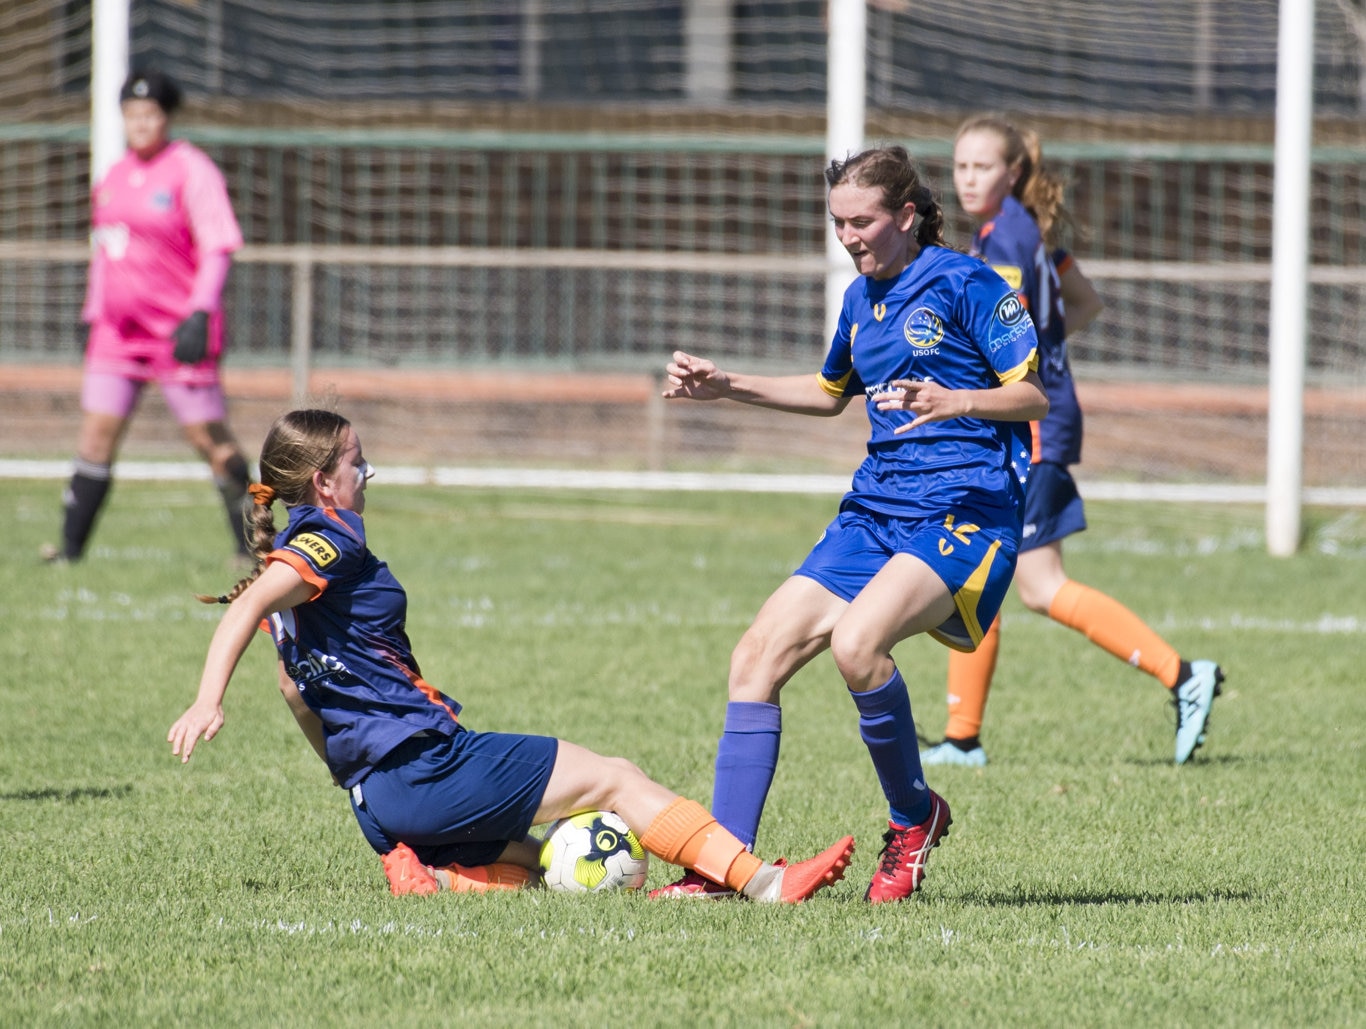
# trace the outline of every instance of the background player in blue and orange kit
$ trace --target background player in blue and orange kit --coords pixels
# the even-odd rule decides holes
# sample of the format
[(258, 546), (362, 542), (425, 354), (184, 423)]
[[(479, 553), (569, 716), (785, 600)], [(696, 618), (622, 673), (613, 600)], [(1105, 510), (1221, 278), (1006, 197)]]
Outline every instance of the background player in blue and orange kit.
[[(832, 417), (860, 396), (872, 429), (863, 460), (833, 522), (801, 566), (770, 596), (732, 653), (725, 724), (716, 759), (713, 809), (722, 824), (751, 845), (776, 768), (781, 730), (779, 692), (797, 670), (828, 647), (857, 707), (860, 728), (890, 808), (886, 846), (866, 898), (876, 903), (907, 897), (921, 885), (926, 858), (950, 824), (949, 806), (924, 783), (907, 687), (890, 653), (897, 642), (923, 632), (964, 651), (978, 646), (1008, 587), (1015, 561), (1023, 504), (1020, 469), (1028, 470), (1028, 420), (1044, 415), (1048, 405), (1036, 372), (1036, 332), (1014, 292), (984, 264), (944, 246), (942, 211), (902, 147), (881, 147), (832, 163), (826, 172), (833, 229), (861, 273), (845, 295), (836, 333), (820, 373), (777, 377), (726, 373), (710, 361), (677, 351), (668, 367), (668, 398), (727, 399), (789, 412)], [(703, 898), (727, 893), (694, 874), (660, 892)]]
[(119, 94), (128, 149), (95, 186), (92, 207), (92, 254), (83, 319), (90, 325), (81, 392), (82, 417), (74, 471), (65, 493), (62, 544), (43, 548), (46, 559), (75, 561), (82, 556), (110, 487), (112, 465), (144, 386), (154, 380), (189, 442), (210, 466), (224, 503), (237, 550), (245, 555), (243, 524), (248, 466), (227, 424), (218, 366), (223, 347), (223, 317), (219, 305), (233, 253), (244, 244), (222, 175), (207, 155), (186, 141), (169, 138), (170, 120), (182, 100), (179, 88), (169, 77), (154, 71), (134, 71)]
[[(532, 826), (587, 810), (615, 810), (637, 834), (644, 847), (663, 860), (701, 871), (757, 901), (799, 902), (842, 877), (854, 846), (847, 836), (816, 857), (794, 865), (763, 863), (698, 804), (675, 795), (623, 759), (602, 757), (577, 745), (545, 736), (476, 732), (458, 722), (459, 705), (423, 679), (405, 631), (407, 595), (386, 565), (367, 548), (363, 515), (370, 470), (353, 426), (334, 412), (304, 409), (281, 416), (268, 432), (260, 457), (261, 483), (253, 486), (252, 539), (260, 565), (220, 600), (230, 604), (209, 645), (197, 698), (167, 732), (173, 753), (188, 761), (199, 739), (212, 740), (224, 723), (222, 702), (230, 677), (263, 620), (268, 622), (281, 661), (281, 687), (291, 710), (340, 785), (351, 792), (353, 810), (368, 841), (381, 856), (393, 893), (516, 888), (534, 881), (540, 846), (529, 834)], [(288, 508), (289, 524), (277, 534), (271, 508), (277, 498)]]
[[(1084, 327), (1101, 310), (1101, 301), (1068, 254), (1054, 249), (1053, 230), (1066, 216), (1061, 182), (1045, 170), (1037, 138), (993, 114), (968, 119), (958, 130), (954, 154), (954, 182), (962, 208), (979, 222), (971, 252), (991, 265), (1021, 294), (1038, 331), (1040, 352), (1039, 373), (1050, 399), (1049, 415), (1035, 426), (1034, 465), (1028, 480), (1025, 524), (1014, 584), (1025, 606), (1081, 633), (1104, 649), (1158, 679), (1170, 691), (1177, 710), (1175, 761), (1181, 765), (1204, 741), (1210, 710), (1224, 673), (1213, 661), (1188, 661), (1127, 607), (1100, 591), (1069, 578), (1063, 568), (1063, 539), (1086, 528), (1083, 505), (1069, 467), (1080, 462), (1083, 424), (1067, 354), (1066, 332)], [(987, 758), (980, 741), (980, 729), (999, 647), (999, 617), (976, 653), (950, 655), (948, 682), (949, 716), (944, 741), (921, 754), (925, 764), (985, 765)], [(1064, 300), (1075, 297), (1075, 319)]]

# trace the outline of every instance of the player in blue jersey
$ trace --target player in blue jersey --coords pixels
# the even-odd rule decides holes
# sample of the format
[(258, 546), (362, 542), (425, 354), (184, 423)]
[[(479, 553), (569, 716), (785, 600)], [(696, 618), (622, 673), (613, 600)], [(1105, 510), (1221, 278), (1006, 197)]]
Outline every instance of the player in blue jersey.
[[(298, 722), (341, 786), (349, 790), (354, 812), (366, 838), (382, 857), (391, 890), (396, 894), (517, 888), (536, 881), (540, 844), (530, 834), (531, 827), (586, 810), (616, 810), (651, 854), (702, 873), (758, 901), (799, 902), (842, 877), (854, 847), (847, 836), (816, 857), (794, 865), (763, 863), (697, 803), (678, 796), (623, 759), (605, 757), (552, 737), (472, 731), (459, 721), (460, 705), (423, 679), (405, 631), (407, 596), (389, 568), (369, 551), (362, 517), (370, 469), (353, 426), (332, 411), (304, 410), (284, 414), (268, 432), (260, 457), (261, 483), (253, 485), (252, 540), (260, 562), (251, 575), (218, 600), (230, 604), (210, 643), (196, 699), (167, 733), (173, 754), (188, 762), (199, 739), (211, 740), (224, 725), (222, 702), (232, 671), (264, 620), (279, 652), (282, 690)], [(289, 524), (277, 533), (271, 509), (277, 499), (288, 509)]]
[[(1067, 217), (1061, 181), (1045, 169), (1037, 136), (1018, 129), (999, 115), (969, 118), (958, 130), (954, 155), (955, 186), (963, 209), (979, 223), (971, 251), (996, 269), (1019, 293), (1037, 327), (1040, 351), (1040, 377), (1049, 395), (1049, 414), (1035, 426), (1034, 467), (1029, 477), (1024, 532), (1014, 584), (1025, 606), (1085, 635), (1102, 648), (1153, 676), (1169, 690), (1177, 712), (1175, 762), (1184, 764), (1205, 739), (1210, 711), (1224, 673), (1210, 660), (1187, 661), (1132, 611), (1106, 594), (1068, 578), (1063, 565), (1063, 539), (1086, 528), (1083, 505), (1069, 467), (1080, 462), (1083, 422), (1068, 359), (1065, 335), (1083, 329), (1104, 306), (1070, 255), (1055, 248), (1054, 231)], [(976, 653), (950, 656), (948, 690), (949, 718), (944, 740), (921, 754), (925, 764), (986, 765), (979, 733), (999, 647), (999, 618)]]
[[(799, 414), (834, 416), (860, 397), (871, 426), (867, 452), (834, 519), (801, 566), (766, 601), (732, 653), (725, 723), (716, 758), (713, 809), (721, 823), (752, 846), (777, 763), (781, 728), (779, 692), (795, 672), (828, 647), (846, 684), (890, 810), (885, 849), (866, 896), (871, 903), (903, 899), (920, 887), (926, 858), (950, 826), (950, 808), (924, 781), (907, 687), (890, 653), (896, 642), (924, 632), (955, 649), (970, 650), (979, 644), (1007, 589), (1015, 561), (1023, 504), (1020, 472), (1028, 469), (1028, 419), (1042, 417), (1048, 405), (1036, 372), (1036, 332), (1015, 294), (990, 268), (944, 245), (942, 210), (902, 147), (887, 145), (832, 162), (826, 172), (833, 229), (861, 273), (846, 292), (835, 335), (819, 373), (774, 377), (723, 371), (710, 361), (678, 351), (669, 365), (666, 398), (725, 399)], [(675, 896), (720, 897), (731, 892), (695, 873), (657, 892)]]

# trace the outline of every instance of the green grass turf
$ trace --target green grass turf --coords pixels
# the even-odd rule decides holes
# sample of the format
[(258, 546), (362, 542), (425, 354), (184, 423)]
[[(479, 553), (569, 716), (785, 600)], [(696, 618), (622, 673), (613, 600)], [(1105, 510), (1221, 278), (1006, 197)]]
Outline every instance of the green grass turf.
[[(1265, 557), (1257, 509), (1090, 504), (1092, 530), (1068, 542), (1068, 571), (1128, 603), (1188, 656), (1217, 658), (1229, 673), (1207, 746), (1183, 769), (1171, 765), (1172, 719), (1163, 689), (1079, 637), (1007, 601), (1003, 654), (983, 736), (992, 760), (986, 770), (930, 769), (930, 781), (953, 805), (954, 830), (932, 858), (925, 890), (909, 903), (871, 908), (861, 902), (886, 816), (850, 703), (827, 655), (814, 661), (786, 689), (783, 756), (759, 839), (760, 854), (802, 857), (849, 831), (860, 841), (850, 878), (800, 908), (650, 902), (640, 895), (393, 898), (348, 809), (279, 700), (266, 638), (249, 650), (226, 700), (226, 728), (183, 768), (163, 742), (169, 724), (191, 700), (218, 611), (190, 598), (231, 585), (221, 514), (210, 485), (117, 484), (88, 560), (74, 567), (41, 567), (35, 551), (57, 529), (58, 483), (0, 482), (0, 515), (13, 536), (0, 578), (0, 1017), (4, 1025), (602, 1025), (1366, 1025), (1366, 818), (1365, 592), (1366, 520), (1357, 512), (1309, 511), (1306, 550), (1289, 561)], [(673, 788), (707, 802), (730, 649), (763, 599), (803, 556), (835, 508), (835, 497), (465, 491), (388, 487), (378, 479), (368, 495), (371, 543), (410, 591), (410, 633), (426, 676), (462, 702), (471, 727), (552, 733), (631, 758)], [(945, 651), (924, 639), (897, 649), (925, 735), (943, 731)], [(675, 871), (655, 861), (649, 885), (667, 883)]]

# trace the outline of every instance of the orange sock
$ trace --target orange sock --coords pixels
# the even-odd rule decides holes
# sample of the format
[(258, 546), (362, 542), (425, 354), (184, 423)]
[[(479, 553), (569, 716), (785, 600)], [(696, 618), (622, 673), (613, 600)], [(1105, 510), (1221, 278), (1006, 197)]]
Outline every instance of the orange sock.
[(971, 653), (950, 651), (947, 684), (948, 722), (945, 731), (946, 738), (961, 740), (973, 739), (980, 734), (985, 708), (997, 661), (1000, 643), (1000, 617), (998, 613), (975, 651)]
[(644, 848), (666, 861), (697, 871), (713, 881), (740, 892), (763, 866), (763, 862), (748, 851), (738, 838), (722, 827), (712, 815), (697, 802), (678, 796), (652, 822), (639, 840)]
[(1063, 625), (1085, 634), (1088, 639), (1110, 653), (1156, 678), (1167, 688), (1175, 687), (1180, 667), (1180, 656), (1169, 644), (1136, 615), (1121, 603), (1093, 588), (1068, 579), (1060, 588), (1049, 607), (1048, 616)]

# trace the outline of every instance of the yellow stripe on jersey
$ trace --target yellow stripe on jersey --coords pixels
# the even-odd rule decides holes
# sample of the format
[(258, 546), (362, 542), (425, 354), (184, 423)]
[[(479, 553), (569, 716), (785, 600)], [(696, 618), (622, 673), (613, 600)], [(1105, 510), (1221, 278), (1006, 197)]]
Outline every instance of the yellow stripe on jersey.
[(1031, 371), (1037, 371), (1039, 366), (1037, 349), (1031, 351), (1027, 360), (1019, 365), (1002, 373), (998, 373), (999, 381), (1003, 384), (1009, 384), (1020, 381)]
[[(817, 373), (818, 384), (823, 391), (836, 398), (843, 398), (845, 390), (852, 374), (852, 370), (836, 381), (827, 380), (822, 374)], [(851, 354), (858, 330), (858, 323), (854, 323), (850, 330), (850, 346)]]
[(819, 373), (817, 373), (817, 380), (821, 389), (828, 394), (836, 398), (843, 398), (845, 389), (852, 375), (852, 371), (842, 376), (839, 380), (833, 381), (829, 380)]

